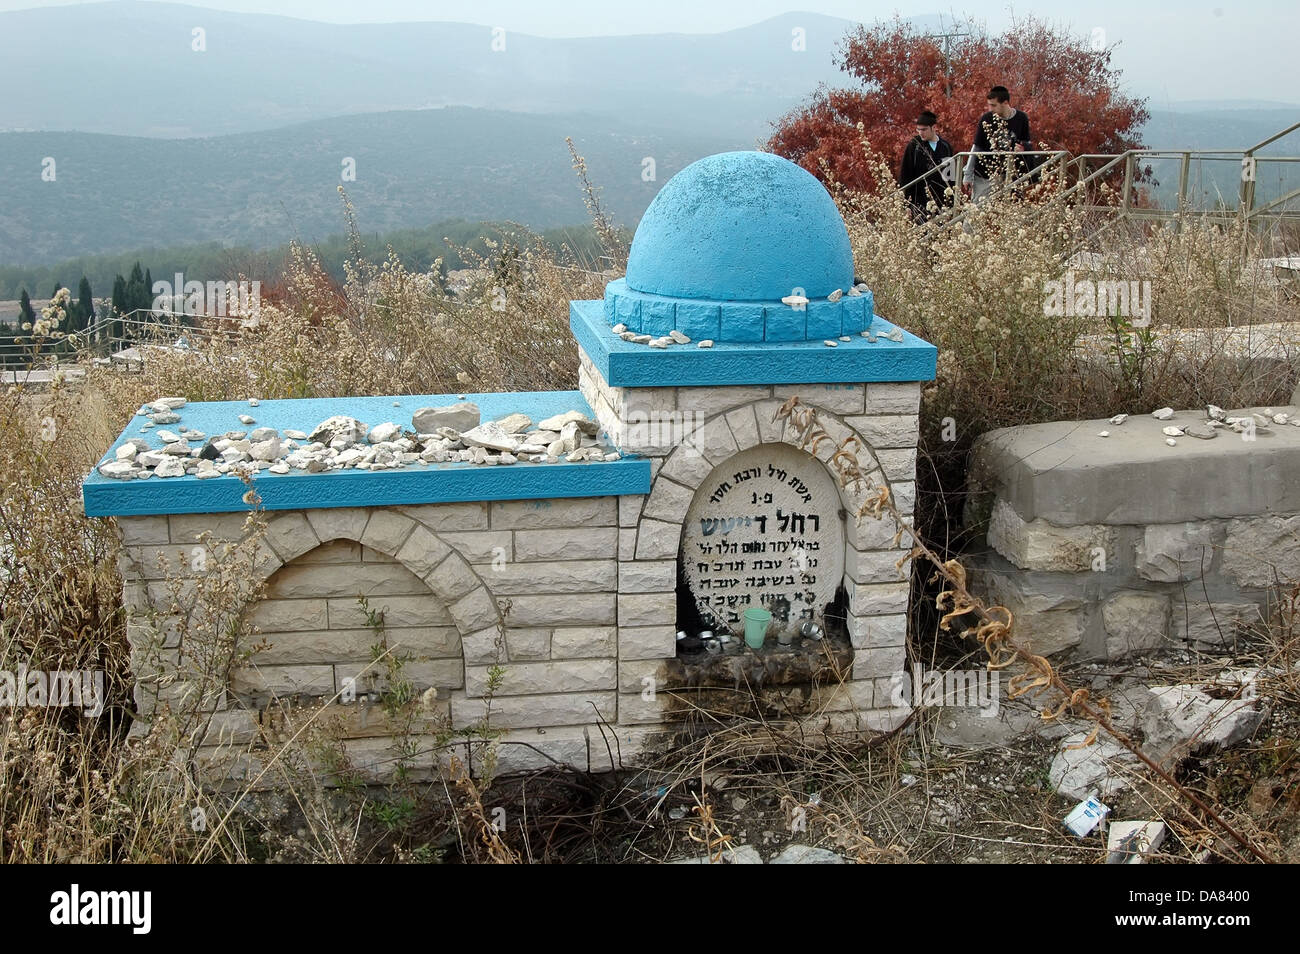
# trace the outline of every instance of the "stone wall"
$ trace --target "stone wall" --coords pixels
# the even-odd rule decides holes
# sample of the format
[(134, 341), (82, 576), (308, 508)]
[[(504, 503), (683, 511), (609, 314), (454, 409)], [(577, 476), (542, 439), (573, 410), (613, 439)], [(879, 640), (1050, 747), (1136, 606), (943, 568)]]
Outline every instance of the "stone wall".
[[(617, 552), (619, 497), (421, 505), (396, 508), (336, 508), (272, 513), (256, 572), (266, 580), (265, 598), (244, 610), (261, 648), (231, 673), (227, 687), (203, 704), (217, 713), (204, 748), (265, 738), (286, 703), (315, 706), (344, 691), (349, 678), (358, 700), (356, 706), (333, 705), (331, 715), (341, 715), (345, 750), (354, 763), (378, 776), (394, 755), (383, 715), (363, 716), (386, 685), (387, 666), (371, 662), (376, 641), (404, 659), (401, 676), (426, 696), (419, 728), (433, 734), (441, 717), (457, 730), (483, 719), (488, 671), (497, 663), (505, 669), (501, 685), (493, 694), (491, 724), (527, 746), (503, 745), (502, 765), (513, 768), (546, 763), (549, 756), (581, 766), (609, 767), (607, 747), (592, 725), (602, 719), (632, 752), (645, 740), (646, 730), (618, 728), (618, 661), (671, 653), (672, 626), (655, 625), (655, 598), (620, 597)], [(149, 717), (163, 703), (175, 709), (189, 698), (182, 624), (177, 609), (186, 605), (184, 580), (216, 571), (221, 540), (239, 540), (245, 518), (239, 514), (120, 517), (129, 637), (136, 663), (138, 711)], [(651, 567), (639, 563), (625, 584), (633, 590), (655, 586)], [(385, 616), (382, 632), (368, 626), (358, 595)], [(630, 498), (624, 509), (639, 506), (640, 498)]]
[[(792, 395), (817, 409), (820, 423), (837, 443), (856, 436), (862, 468), (874, 480), (888, 483), (900, 510), (909, 519), (913, 511), (920, 383), (843, 383), (761, 386), (611, 387), (581, 347), (579, 387), (602, 425), (625, 453), (643, 455), (651, 461), (652, 488), (647, 498), (622, 497), (619, 512), (620, 648), (628, 625), (645, 627), (644, 634), (662, 633), (664, 644), (638, 638), (632, 656), (620, 650), (620, 722), (659, 722), (678, 702), (671, 693), (659, 693), (648, 703), (637, 693), (644, 677), (672, 687), (664, 662), (675, 656), (670, 643), (676, 622), (676, 569), (686, 514), (702, 483), (714, 471), (747, 450), (765, 445), (798, 448), (798, 435), (776, 413)], [(895, 545), (895, 528), (889, 518), (854, 520), (868, 489), (841, 489), (839, 517), (844, 529), (843, 584), (848, 597), (846, 626), (855, 652), (850, 681), (821, 701), (844, 727), (883, 729), (893, 727), (907, 713), (891, 705), (888, 678), (905, 667), (910, 565), (897, 566), (907, 539)], [(815, 456), (826, 467), (836, 447), (824, 442)]]
[(1293, 476), (1300, 461), (1300, 428), (1276, 425), (1249, 441), (1226, 429), (1212, 440), (1177, 438), (1171, 447), (1160, 429), (1204, 420), (1203, 412), (1181, 412), (1170, 419), (1132, 418), (1120, 426), (1103, 421), (1064, 422), (994, 431), (980, 440), (972, 460), (976, 489), (968, 509), (968, 524), (979, 528), (988, 548), (975, 547), (967, 556), (976, 593), (1008, 607), (1016, 616), (1018, 631), (1042, 654), (1108, 659), (1174, 647), (1209, 649), (1232, 643), (1266, 617), (1277, 590), (1300, 578), (1300, 515)]

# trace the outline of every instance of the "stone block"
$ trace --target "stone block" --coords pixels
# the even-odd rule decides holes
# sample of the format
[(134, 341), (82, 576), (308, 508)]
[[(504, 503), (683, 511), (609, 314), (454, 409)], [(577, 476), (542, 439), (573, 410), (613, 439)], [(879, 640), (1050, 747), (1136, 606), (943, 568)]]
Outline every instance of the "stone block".
[(801, 402), (835, 414), (860, 415), (864, 413), (864, 403), (867, 385), (847, 383), (841, 384), (800, 384), (776, 385), (773, 389), (773, 396), (783, 401), (792, 396), (798, 396)]
[(515, 559), (519, 561), (596, 560), (615, 558), (617, 549), (618, 529), (614, 527), (595, 527), (591, 528), (556, 528), (537, 530), (519, 530), (514, 532), (514, 545)]
[(642, 519), (638, 529), (638, 533), (635, 556), (637, 560), (676, 559), (678, 551), (681, 529), (679, 523)]
[[(547, 662), (508, 663), (501, 665), (505, 671), (500, 688), (495, 692), (494, 699), (509, 696), (612, 690), (616, 687), (616, 665), (613, 659), (585, 659)], [(466, 696), (481, 697), (486, 694), (489, 667), (466, 666)]]
[(422, 525), (412, 524), (414, 528), (400, 548), (395, 551), (397, 560), (417, 576), (425, 579), (450, 553), (449, 546)]
[(911, 584), (905, 581), (894, 583), (846, 583), (849, 600), (849, 615), (860, 617), (879, 616), (903, 613), (907, 611)]
[(335, 693), (334, 669), (331, 665), (292, 665), (243, 667), (231, 671), (230, 686), (233, 692), (261, 699), (296, 695), (327, 696)]
[(617, 705), (615, 692), (581, 692), (493, 697), (490, 708), (484, 698), (453, 698), (451, 704), (452, 722), (458, 728), (477, 725), (487, 716), (489, 726), (503, 729), (584, 725), (603, 721), (612, 723), (617, 721)]
[(674, 592), (618, 595), (618, 623), (620, 627), (675, 625), (676, 613), (676, 596)]
[(872, 415), (892, 414), (915, 415), (919, 414), (921, 383), (917, 382), (870, 382), (865, 385), (865, 413)]
[(611, 556), (608, 560), (578, 560), (559, 562), (515, 562), (492, 567), (486, 575), (486, 580), (496, 597), (520, 594), (542, 594), (612, 592), (617, 588), (618, 564)]
[(881, 414), (846, 417), (846, 423), (855, 430), (872, 449), (905, 448), (917, 446), (919, 435), (919, 421), (916, 416), (909, 414), (887, 415)]
[(764, 340), (764, 306), (758, 303), (736, 302), (721, 303), (721, 324), (720, 335), (721, 339), (730, 342), (760, 342)]
[(648, 626), (632, 626), (620, 625), (618, 632), (618, 655), (620, 660), (665, 659), (676, 655), (675, 624), (666, 625)]
[(505, 634), (508, 657), (511, 662), (545, 660), (550, 658), (551, 648), (551, 630), (547, 628), (508, 628)]
[(368, 509), (357, 507), (314, 509), (305, 511), (305, 516), (318, 539), (323, 543), (338, 539), (360, 541), (370, 515)]
[(855, 652), (852, 671), (853, 681), (889, 678), (892, 674), (904, 671), (906, 667), (906, 648), (901, 646), (866, 649)]
[(265, 594), (268, 598), (291, 599), (321, 597), (354, 598), (360, 593), (371, 597), (427, 594), (428, 588), (421, 580), (400, 564), (362, 564), (316, 565), (291, 565), (283, 567), (268, 580)]
[(1005, 500), (999, 499), (994, 505), (988, 531), (988, 542), (999, 553), (1021, 569), (1062, 572), (1084, 572), (1109, 566), (1114, 559), (1115, 533), (1113, 528), (1102, 525), (1091, 525), (1058, 527), (1040, 518), (1026, 523)]
[(1108, 598), (1102, 608), (1103, 623), (1106, 634), (1106, 653), (1108, 658), (1114, 660), (1130, 654), (1158, 649), (1168, 644), (1168, 634), (1170, 618), (1170, 598), (1167, 593), (1123, 592)]
[(617, 630), (613, 627), (558, 627), (553, 632), (551, 640), (551, 657), (556, 660), (581, 658), (614, 657), (617, 653)]
[(116, 518), (119, 537), (123, 546), (159, 545), (171, 542), (191, 542), (188, 540), (172, 541), (169, 532), (169, 518), (165, 516), (120, 516)]
[(675, 588), (677, 580), (677, 565), (675, 559), (661, 561), (646, 561), (620, 562), (618, 566), (618, 591), (624, 593), (669, 592)]
[(521, 596), (511, 597), (510, 622), (514, 625), (578, 626), (591, 625), (613, 625), (616, 620), (616, 594), (612, 593)]
[(848, 622), (848, 626), (851, 642), (855, 650), (874, 650), (887, 647), (905, 647), (908, 628), (908, 619), (905, 612), (891, 615), (871, 616), (851, 616)]
[(1228, 521), (1222, 560), (1223, 572), (1241, 587), (1287, 587), (1300, 580), (1300, 514), (1285, 515), (1270, 513)]
[(1170, 636), (1176, 641), (1204, 649), (1214, 649), (1234, 646), (1244, 631), (1260, 626), (1263, 618), (1260, 605), (1248, 602), (1215, 601), (1211, 603), (1174, 598), (1170, 620)]
[(593, 497), (568, 499), (500, 501), (491, 503), (491, 524), (493, 530), (516, 529), (574, 528), (606, 526), (617, 526), (617, 505), (615, 497)]
[(464, 503), (446, 503), (403, 506), (397, 509), (409, 515), (437, 534), (443, 531), (465, 531), (487, 529), (489, 523), (488, 510), (489, 504), (485, 502), (466, 502)]
[(720, 338), (720, 305), (700, 302), (677, 301), (675, 314), (676, 328), (691, 338), (693, 342), (708, 339), (712, 340)]
[(904, 558), (900, 568), (899, 561), (906, 555), (897, 549), (866, 551), (860, 551), (850, 545), (845, 546), (845, 574), (851, 580), (858, 583), (895, 583), (910, 580), (911, 561)]
[(770, 305), (764, 307), (765, 340), (769, 342), (781, 342), (804, 341), (807, 337), (807, 314), (805, 310), (792, 308), (784, 305)]
[(422, 579), (430, 591), (445, 602), (450, 603), (463, 597), (481, 585), (482, 581), (471, 566), (455, 553), (451, 553)]
[(1209, 573), (1214, 562), (1216, 537), (1214, 524), (1205, 522), (1178, 523), (1147, 526), (1136, 549), (1136, 573), (1145, 580), (1168, 583), (1189, 581), (1200, 577), (1203, 571)]
[[(382, 613), (385, 627), (397, 627), (450, 625), (452, 621), (445, 603), (437, 596), (427, 592), (423, 595), (409, 596), (384, 596), (368, 599), (369, 607), (372, 612)], [(331, 629), (354, 629), (365, 628), (369, 625), (360, 601), (355, 598), (332, 598), (327, 601), (329, 625)]]
[(681, 410), (701, 413), (707, 418), (732, 409), (738, 406), (764, 400), (771, 397), (771, 388), (762, 386), (701, 386), (678, 388), (678, 406)]

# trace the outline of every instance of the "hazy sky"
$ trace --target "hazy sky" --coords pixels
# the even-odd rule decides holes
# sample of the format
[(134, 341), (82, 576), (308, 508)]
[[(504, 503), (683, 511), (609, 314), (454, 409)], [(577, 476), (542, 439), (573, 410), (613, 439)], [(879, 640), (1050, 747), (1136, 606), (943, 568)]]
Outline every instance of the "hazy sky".
[[(1040, 0), (1019, 6), (993, 0), (966, 0), (948, 7), (929, 0), (868, 3), (845, 0), (634, 0), (442, 0), (436, 3), (413, 0), (238, 0), (213, 0), (193, 5), (233, 11), (268, 13), (341, 23), (443, 20), (476, 23), (545, 36), (570, 36), (670, 32), (715, 32), (746, 25), (796, 8), (858, 20), (940, 13), (972, 15), (997, 31), (1017, 15), (1031, 14), (1088, 35), (1100, 27), (1108, 44), (1120, 44), (1113, 57), (1132, 92), (1151, 97), (1153, 107), (1172, 100), (1217, 99), (1257, 99), (1300, 102), (1296, 46), (1300, 33), (1300, 5), (1293, 0), (1255, 0), (1249, 4), (1215, 0), (1209, 2), (1141, 3), (1130, 0)], [(27, 0), (0, 0), (0, 11), (60, 4), (60, 0), (38, 4)]]

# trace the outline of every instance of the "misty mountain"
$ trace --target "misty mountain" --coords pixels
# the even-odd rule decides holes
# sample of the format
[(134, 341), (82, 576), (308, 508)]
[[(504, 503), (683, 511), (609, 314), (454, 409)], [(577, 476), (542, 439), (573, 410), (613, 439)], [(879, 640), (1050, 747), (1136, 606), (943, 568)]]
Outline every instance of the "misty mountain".
[[(261, 130), (338, 115), (459, 105), (521, 112), (606, 113), (628, 123), (677, 127), (684, 131), (751, 140), (823, 82), (838, 78), (831, 54), (852, 21), (810, 13), (786, 14), (749, 27), (711, 35), (672, 34), (556, 39), (507, 32), (495, 38), (491, 27), (439, 22), (337, 25), (266, 15), (221, 12), (198, 7), (124, 1), (0, 13), (0, 37), (4, 37), (5, 94), (0, 100), (0, 130), (66, 130), (149, 137), (207, 136)], [(802, 29), (806, 49), (793, 50), (794, 29)], [(67, 55), (52, 56), (51, 37)]]
[[(88, 254), (213, 241), (263, 248), (295, 238), (310, 242), (343, 230), (340, 184), (348, 191), (363, 229), (375, 231), (420, 227), (444, 220), (515, 221), (538, 229), (585, 222), (589, 215), (564, 137), (572, 135), (610, 217), (633, 226), (662, 183), (690, 162), (716, 152), (755, 145), (737, 138), (706, 137), (629, 125), (586, 115), (533, 115), (458, 107), (343, 117), (267, 131), (212, 138), (164, 140), (64, 132), (0, 134), (0, 263), (37, 264)], [(40, 179), (45, 157), (54, 159), (54, 182)], [(343, 181), (346, 159), (355, 163), (355, 181)]]

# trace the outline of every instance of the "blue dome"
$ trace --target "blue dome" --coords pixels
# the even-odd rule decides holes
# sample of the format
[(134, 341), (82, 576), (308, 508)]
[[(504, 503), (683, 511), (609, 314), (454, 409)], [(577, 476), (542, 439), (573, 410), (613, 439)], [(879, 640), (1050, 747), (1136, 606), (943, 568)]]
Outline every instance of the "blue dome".
[(663, 186), (640, 221), (631, 247), (626, 276), (627, 287), (636, 292), (678, 298), (730, 301), (775, 302), (801, 288), (808, 299), (823, 298), (838, 289), (847, 290), (853, 283), (853, 259), (846, 227), (831, 197), (818, 179), (785, 158), (758, 152), (729, 152), (706, 157), (686, 167)]

